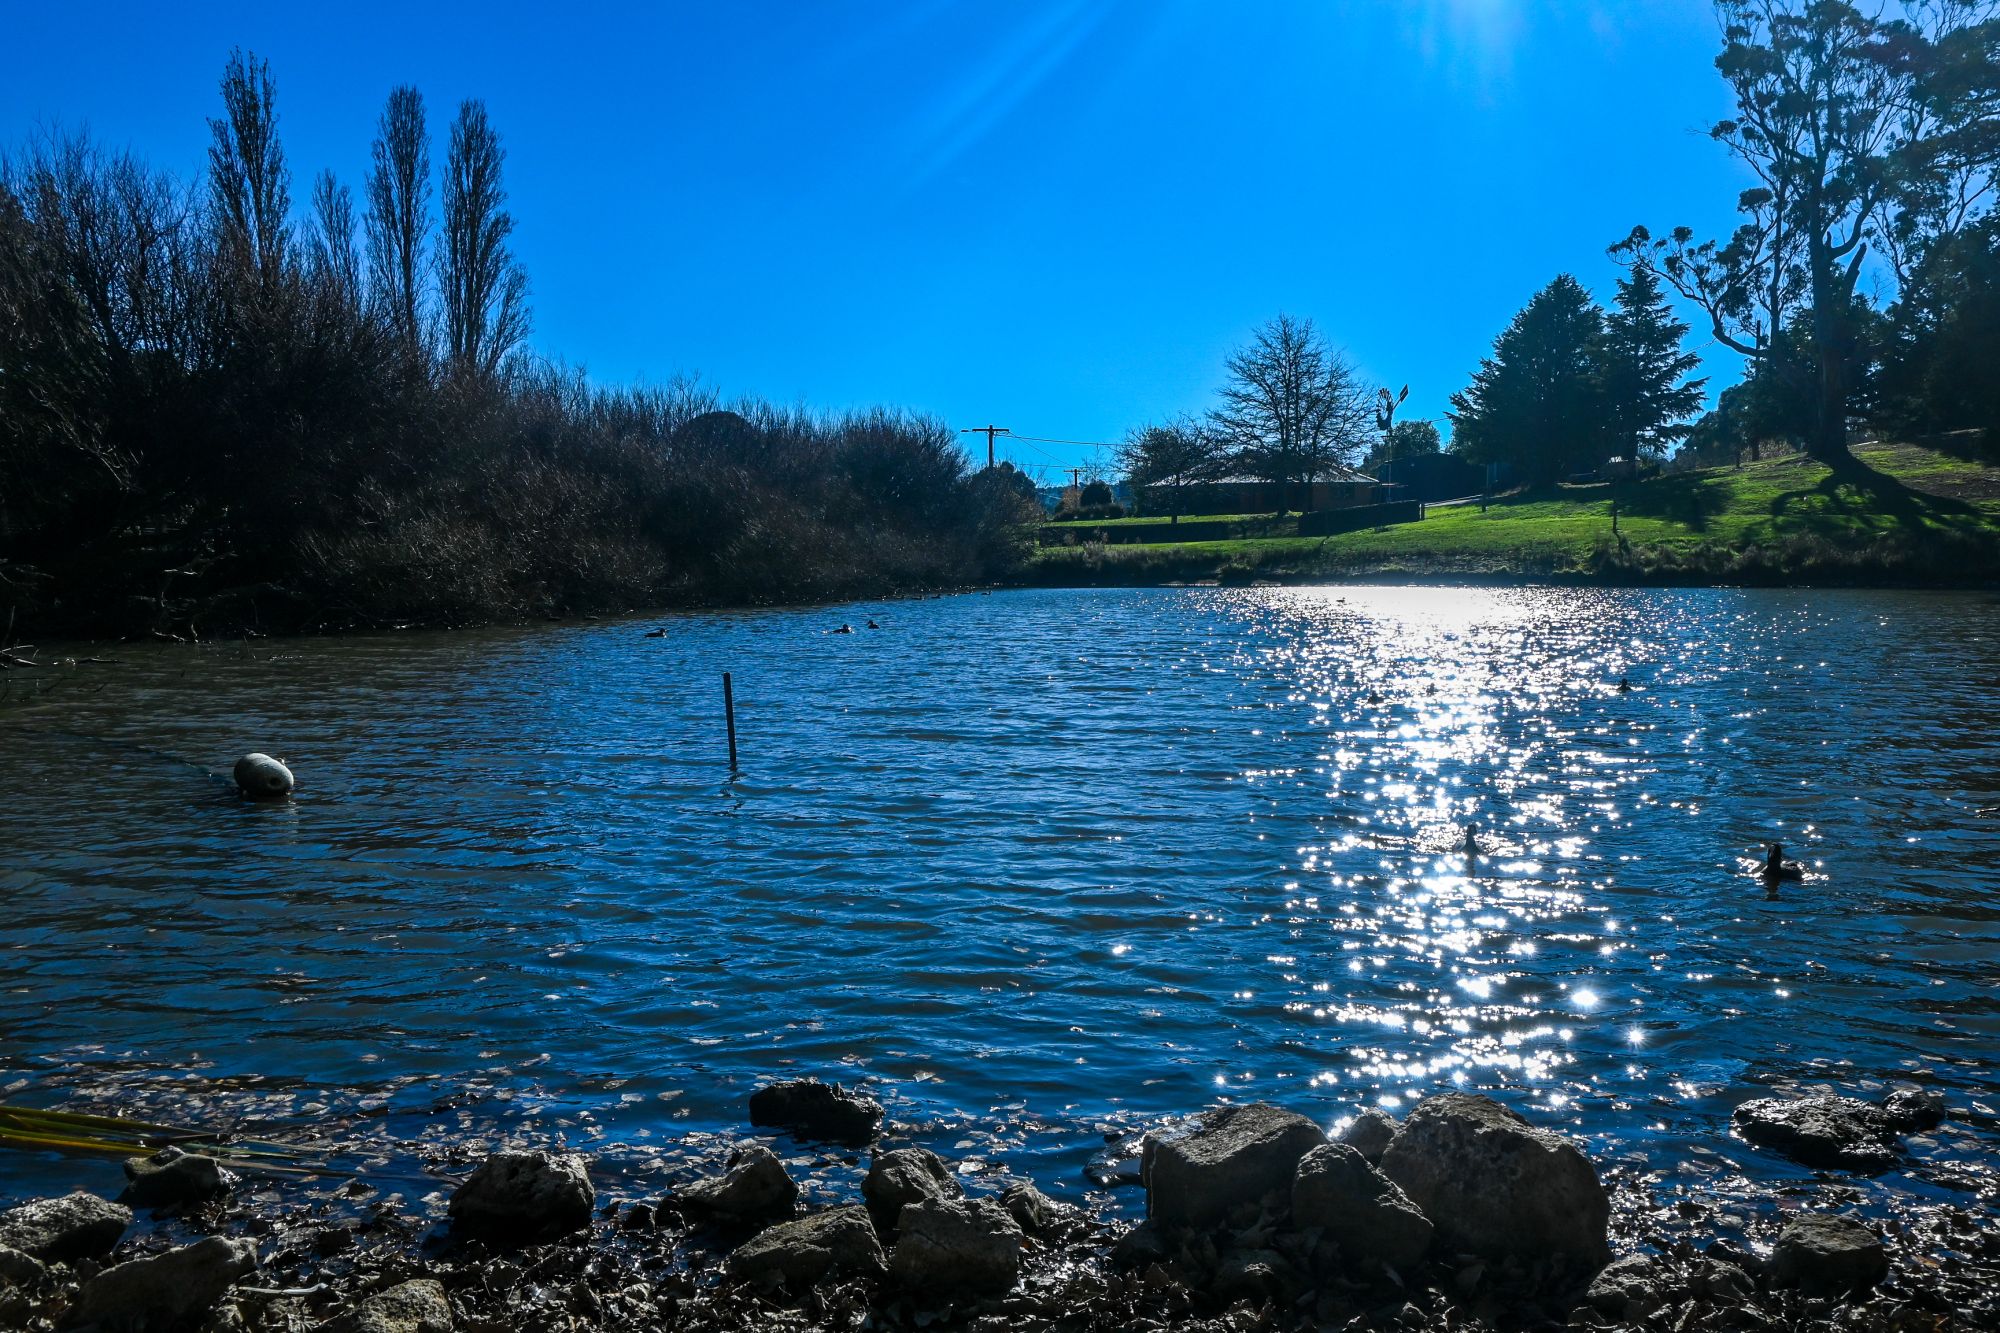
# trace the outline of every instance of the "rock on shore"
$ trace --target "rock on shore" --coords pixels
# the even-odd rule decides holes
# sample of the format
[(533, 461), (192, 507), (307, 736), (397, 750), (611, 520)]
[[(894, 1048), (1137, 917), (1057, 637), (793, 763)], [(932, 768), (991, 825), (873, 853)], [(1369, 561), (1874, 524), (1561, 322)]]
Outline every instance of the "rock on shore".
[(872, 1141), (883, 1120), (883, 1108), (874, 1098), (848, 1091), (840, 1085), (809, 1079), (777, 1083), (760, 1089), (749, 1098), (749, 1115), (752, 1126), (782, 1128), (802, 1138), (817, 1139), (852, 1146), (864, 1146)]
[(1357, 1149), (1341, 1142), (1315, 1148), (1300, 1161), (1292, 1186), (1291, 1202), (1294, 1225), (1319, 1228), (1352, 1260), (1377, 1259), (1400, 1271), (1421, 1261), (1432, 1240), (1433, 1224), (1398, 1186), (1370, 1164)]
[(45, 1262), (66, 1262), (109, 1255), (133, 1220), (132, 1210), (81, 1191), (63, 1197), (34, 1201), (0, 1213), (0, 1245)]
[(767, 1228), (734, 1250), (727, 1261), (730, 1272), (740, 1279), (762, 1283), (781, 1282), (794, 1291), (803, 1291), (829, 1275), (874, 1276), (886, 1271), (886, 1260), (872, 1223), (864, 1207), (847, 1205)]
[(214, 1306), (236, 1280), (258, 1267), (257, 1251), (250, 1242), (215, 1236), (161, 1254), (132, 1260), (104, 1269), (83, 1283), (77, 1303), (64, 1319), (64, 1328), (161, 1324)]
[(1462, 1251), (1488, 1257), (1555, 1255), (1576, 1268), (1595, 1272), (1610, 1260), (1607, 1234), (1610, 1201), (1589, 1158), (1569, 1139), (1536, 1126), (1488, 1097), (1449, 1092), (1424, 1099), (1407, 1118), (1383, 1155), (1381, 1169), (1437, 1227), (1439, 1240)]
[(1295, 1170), (1307, 1153), (1327, 1142), (1323, 1131), (1307, 1117), (1263, 1103), (1226, 1107), (1201, 1115), (1188, 1127), (1147, 1136), (1143, 1149), (1141, 1173), (1146, 1188), (1148, 1219), (1163, 1226), (1208, 1226), (1224, 1221), (1234, 1209), (1257, 1205), (1269, 1194), (1289, 1195)]
[(596, 1201), (584, 1157), (575, 1153), (529, 1152), (500, 1152), (488, 1157), (452, 1195), (447, 1209), (454, 1225), (465, 1231), (505, 1242), (525, 1243), (572, 1232), (588, 1225)]
[(959, 1289), (977, 1292), (1004, 1292), (1013, 1285), (1019, 1272), (1022, 1231), (1003, 1206), (991, 1198), (977, 1200), (926, 1198), (903, 1207), (899, 1221), (899, 1237), (890, 1256), (890, 1274), (906, 1286), (925, 1292), (948, 1292)]

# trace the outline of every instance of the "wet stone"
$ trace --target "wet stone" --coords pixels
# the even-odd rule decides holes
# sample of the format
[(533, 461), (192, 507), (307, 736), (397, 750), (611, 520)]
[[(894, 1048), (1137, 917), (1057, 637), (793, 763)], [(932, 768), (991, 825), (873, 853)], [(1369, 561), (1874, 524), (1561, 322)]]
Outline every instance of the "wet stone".
[(1385, 1111), (1378, 1108), (1365, 1108), (1337, 1135), (1337, 1141), (1353, 1148), (1372, 1165), (1378, 1165), (1398, 1127), (1398, 1122)]
[(534, 1151), (500, 1152), (488, 1157), (452, 1195), (447, 1209), (454, 1225), (465, 1232), (504, 1242), (523, 1242), (553, 1238), (589, 1226), (596, 1198), (583, 1156)]
[(884, 1255), (874, 1227), (864, 1207), (850, 1205), (769, 1227), (738, 1247), (730, 1256), (727, 1264), (732, 1275), (751, 1282), (782, 1283), (798, 1293), (831, 1274), (874, 1276), (886, 1269)]
[(1904, 1133), (1924, 1132), (1939, 1127), (1946, 1117), (1947, 1106), (1944, 1094), (1936, 1090), (1918, 1089), (1899, 1089), (1890, 1094), (1882, 1104), (1883, 1113), (1897, 1130)]
[(132, 1210), (81, 1191), (59, 1198), (31, 1201), (0, 1214), (0, 1244), (46, 1262), (67, 1262), (85, 1258), (99, 1258), (111, 1252), (133, 1220)]
[(225, 1170), (215, 1159), (170, 1146), (149, 1157), (134, 1157), (123, 1162), (128, 1184), (119, 1201), (133, 1207), (164, 1208), (198, 1203), (226, 1192), (236, 1184), (236, 1175)]
[(1798, 1098), (1757, 1099), (1738, 1106), (1731, 1117), (1736, 1130), (1745, 1140), (1809, 1166), (1840, 1168), (1865, 1172), (1885, 1170), (1896, 1165), (1901, 1158), (1894, 1145), (1895, 1126), (1885, 1110), (1857, 1099), (1833, 1095), (1821, 1095)]
[(1808, 1295), (1837, 1296), (1864, 1291), (1880, 1283), (1888, 1275), (1889, 1265), (1885, 1246), (1872, 1230), (1859, 1221), (1842, 1216), (1816, 1214), (1797, 1217), (1783, 1229), (1771, 1255), (1770, 1272), (1774, 1286), (1800, 1286)]
[(1401, 1271), (1411, 1268), (1422, 1259), (1432, 1239), (1433, 1225), (1405, 1193), (1349, 1144), (1339, 1143), (1316, 1147), (1300, 1161), (1292, 1186), (1291, 1203), (1294, 1225), (1320, 1229), (1350, 1262), (1380, 1260)]
[(1040, 1238), (1059, 1236), (1070, 1230), (1078, 1221), (1076, 1210), (1051, 1198), (1031, 1183), (1019, 1182), (1006, 1188), (1000, 1196), (1001, 1204), (1026, 1234)]
[(948, 1165), (935, 1153), (921, 1148), (900, 1148), (877, 1154), (860, 1188), (867, 1206), (878, 1227), (888, 1232), (896, 1227), (901, 1213), (906, 1206), (926, 1200), (960, 1198), (962, 1190)]
[(83, 1284), (77, 1303), (65, 1321), (71, 1327), (98, 1325), (109, 1327), (163, 1323), (213, 1307), (235, 1281), (257, 1268), (257, 1255), (252, 1243), (215, 1236), (161, 1254), (133, 1260), (102, 1270)]
[(1019, 1272), (1022, 1231), (1001, 1204), (990, 1198), (976, 1200), (928, 1198), (903, 1207), (899, 1223), (900, 1235), (889, 1260), (891, 1274), (905, 1286), (924, 1291), (1002, 1292), (1013, 1286)]
[(1609, 1198), (1591, 1161), (1576, 1144), (1561, 1135), (1537, 1127), (1492, 1099), (1472, 1094), (1448, 1093), (1425, 1098), (1404, 1122), (1382, 1160), (1381, 1169), (1436, 1226), (1440, 1243), (1482, 1257), (1554, 1258), (1573, 1268), (1596, 1271), (1608, 1263)]
[(452, 1333), (453, 1323), (451, 1308), (443, 1286), (435, 1280), (421, 1279), (406, 1282), (369, 1296), (351, 1310), (324, 1325), (319, 1333)]
[(1222, 1222), (1238, 1205), (1254, 1205), (1273, 1192), (1288, 1196), (1297, 1166), (1309, 1151), (1327, 1142), (1323, 1133), (1311, 1119), (1267, 1103), (1225, 1107), (1202, 1115), (1191, 1127), (1147, 1136), (1142, 1160), (1148, 1218), (1164, 1226), (1206, 1227)]
[(874, 1098), (849, 1091), (839, 1085), (808, 1079), (778, 1083), (758, 1090), (749, 1100), (750, 1121), (754, 1126), (782, 1128), (801, 1138), (822, 1140), (852, 1146), (863, 1146), (872, 1141), (883, 1120), (883, 1108)]
[(1645, 1318), (1665, 1303), (1663, 1275), (1654, 1259), (1643, 1256), (1633, 1256), (1615, 1261), (1600, 1272), (1587, 1289), (1585, 1301), (1601, 1313), (1615, 1318), (1637, 1320)]
[(677, 1199), (684, 1207), (728, 1221), (749, 1222), (790, 1215), (799, 1191), (775, 1154), (766, 1146), (755, 1144), (737, 1148), (730, 1156), (724, 1176), (696, 1182), (679, 1191)]

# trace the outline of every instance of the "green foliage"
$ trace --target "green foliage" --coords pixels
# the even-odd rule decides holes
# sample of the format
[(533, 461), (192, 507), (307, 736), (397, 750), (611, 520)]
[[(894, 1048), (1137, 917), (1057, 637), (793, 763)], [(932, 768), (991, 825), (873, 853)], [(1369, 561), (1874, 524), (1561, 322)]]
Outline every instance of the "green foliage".
[(1879, 418), (1896, 429), (1922, 433), (1983, 429), (1988, 441), (2000, 440), (2000, 287), (2000, 219), (1988, 218), (1933, 248), (1904, 285), (1898, 301), (1889, 312), (1889, 336), (1879, 372)]
[(1470, 385), (1451, 398), (1455, 448), (1472, 463), (1505, 463), (1531, 484), (1545, 485), (1581, 468), (1595, 468), (1607, 454), (1602, 379), (1605, 326), (1604, 314), (1576, 279), (1564, 273), (1539, 292), (1496, 339), (1493, 353), (1483, 360)]
[(1686, 378), (1700, 363), (1699, 357), (1682, 349), (1689, 326), (1674, 317), (1655, 273), (1641, 266), (1619, 282), (1615, 304), (1605, 321), (1600, 361), (1600, 387), (1603, 398), (1604, 426), (1615, 456), (1637, 459), (1657, 459), (1688, 432), (1688, 421), (1701, 409), (1704, 380)]
[(1394, 423), (1368, 456), (1364, 464), (1364, 470), (1373, 471), (1382, 463), (1439, 454), (1443, 449), (1442, 434), (1432, 422), (1425, 420), (1410, 420)]

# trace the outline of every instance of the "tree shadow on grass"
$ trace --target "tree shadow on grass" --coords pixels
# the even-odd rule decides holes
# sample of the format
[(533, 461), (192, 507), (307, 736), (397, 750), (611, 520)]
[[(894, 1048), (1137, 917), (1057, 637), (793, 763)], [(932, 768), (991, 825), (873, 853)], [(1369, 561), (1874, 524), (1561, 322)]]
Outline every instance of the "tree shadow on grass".
[(1895, 477), (1876, 470), (1851, 455), (1839, 461), (1816, 484), (1781, 493), (1771, 501), (1770, 511), (1774, 524), (1782, 534), (1813, 534), (1832, 538), (1861, 535), (1877, 537), (1900, 535), (1919, 536), (1944, 530), (1967, 535), (1986, 533), (1991, 527), (1986, 513), (1965, 501), (1915, 489)]
[(1729, 497), (1713, 478), (1703, 473), (1666, 475), (1613, 488), (1611, 495), (1621, 516), (1653, 518), (1682, 524), (1694, 532), (1705, 532), (1712, 518), (1729, 507)]

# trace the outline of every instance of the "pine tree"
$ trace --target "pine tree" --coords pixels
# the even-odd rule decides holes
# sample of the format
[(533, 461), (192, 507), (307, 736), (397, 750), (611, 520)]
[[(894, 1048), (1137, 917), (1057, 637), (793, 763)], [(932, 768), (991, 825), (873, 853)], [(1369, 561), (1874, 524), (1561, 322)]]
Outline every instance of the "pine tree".
[(1563, 273), (1537, 294), (1496, 339), (1493, 354), (1483, 360), (1470, 385), (1451, 398), (1455, 450), (1474, 463), (1507, 463), (1529, 484), (1548, 485), (1578, 468), (1596, 466), (1605, 448), (1603, 397), (1604, 312), (1574, 278)]
[(1684, 379), (1701, 363), (1698, 355), (1681, 350), (1690, 326), (1675, 317), (1652, 268), (1639, 264), (1618, 285), (1615, 307), (1605, 319), (1602, 375), (1608, 440), (1618, 456), (1640, 459), (1661, 457), (1671, 444), (1686, 437), (1704, 402), (1705, 379)]

